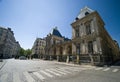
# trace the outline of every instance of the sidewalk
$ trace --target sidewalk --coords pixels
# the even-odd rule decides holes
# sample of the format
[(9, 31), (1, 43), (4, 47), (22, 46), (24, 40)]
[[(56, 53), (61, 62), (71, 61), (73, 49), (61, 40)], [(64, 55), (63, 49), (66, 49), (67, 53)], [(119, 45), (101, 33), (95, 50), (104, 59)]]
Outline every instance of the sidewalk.
[[(48, 62), (55, 62), (53, 63), (58, 64), (65, 65), (78, 67), (89, 68), (95, 68), (97, 66), (87, 65), (83, 65), (71, 63), (61, 62), (59, 62), (55, 60), (52, 61), (48, 60)], [(37, 59), (31, 59), (34, 61), (38, 61), (43, 60), (41, 61), (45, 61), (47, 60)]]
[(75, 64), (71, 63), (61, 62), (53, 61), (57, 64), (62, 64), (66, 65), (79, 67), (90, 68), (95, 68), (95, 66), (89, 65), (85, 65)]
[(2, 60), (4, 61), (0, 62), (0, 71), (4, 65), (5, 65), (6, 61), (7, 60)]

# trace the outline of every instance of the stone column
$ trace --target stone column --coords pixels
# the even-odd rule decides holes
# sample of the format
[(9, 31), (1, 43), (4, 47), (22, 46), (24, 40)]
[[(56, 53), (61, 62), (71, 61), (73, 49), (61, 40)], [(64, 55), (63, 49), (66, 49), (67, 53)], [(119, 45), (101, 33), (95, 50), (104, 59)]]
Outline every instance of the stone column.
[(89, 54), (91, 61), (91, 65), (94, 65), (94, 61), (92, 56), (91, 53)]
[(50, 60), (52, 60), (52, 55), (50, 55)]
[(86, 27), (83, 23), (82, 29), (83, 31), (83, 35), (86, 35)]
[(72, 38), (75, 38), (75, 30), (72, 26)]
[(100, 54), (102, 54), (102, 50), (101, 43), (101, 38), (99, 36), (96, 40), (97, 42), (98, 52), (99, 50)]
[(97, 20), (94, 16), (93, 21), (93, 25), (96, 32), (98, 34), (99, 29), (98, 28)]
[(72, 43), (72, 54), (75, 55), (76, 53), (76, 47), (74, 43)]
[(94, 23), (93, 19), (90, 24), (91, 24), (91, 32), (93, 33), (95, 30)]
[(84, 34), (84, 27), (85, 29), (84, 25), (81, 25), (80, 29), (81, 27), (80, 32), (80, 33), (81, 38)]
[(85, 40), (85, 54), (88, 54), (88, 44)]
[(99, 53), (98, 50), (97, 41), (95, 41), (97, 40), (93, 41), (93, 50), (95, 54), (98, 53)]
[(80, 61), (79, 56), (78, 54), (77, 57), (77, 62), (75, 63), (79, 64)]
[(60, 61), (59, 56), (58, 54), (57, 56), (57, 61), (59, 62)]
[(66, 62), (69, 63), (69, 55), (67, 55), (67, 57)]

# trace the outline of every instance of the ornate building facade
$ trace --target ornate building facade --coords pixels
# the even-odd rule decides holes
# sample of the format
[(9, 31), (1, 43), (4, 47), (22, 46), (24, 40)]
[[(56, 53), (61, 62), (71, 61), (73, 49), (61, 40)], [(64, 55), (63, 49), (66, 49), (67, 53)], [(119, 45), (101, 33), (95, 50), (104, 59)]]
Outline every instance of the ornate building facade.
[(72, 49), (71, 40), (70, 39), (63, 37), (57, 28), (58, 27), (56, 27), (52, 29), (51, 33), (48, 34), (46, 38), (46, 45), (45, 50), (46, 54), (45, 52), (45, 57), (44, 58), (52, 60), (53, 59), (55, 59), (59, 61), (66, 61), (66, 59), (68, 55), (72, 55), (72, 54), (71, 50), (72, 52), (71, 47)]
[(81, 63), (85, 63), (83, 62), (94, 64), (108, 64), (114, 61), (115, 60), (117, 60), (120, 56), (119, 52), (119, 48), (115, 41), (114, 40), (113, 41), (111, 37), (106, 30), (104, 26), (105, 24), (103, 20), (101, 18), (97, 11), (94, 11), (87, 7), (86, 7), (82, 9), (81, 10), (81, 11), (77, 18), (75, 20), (71, 25), (72, 25), (72, 53), (75, 53), (77, 56), (77, 61)]
[(14, 35), (13, 30), (12, 32), (11, 28), (6, 28), (8, 29), (1, 27), (0, 28), (0, 58), (7, 58), (16, 57), (14, 56), (19, 55), (19, 53), (20, 47), (19, 42), (16, 41)]
[(84, 64), (99, 65), (109, 64), (118, 59), (120, 59), (119, 46), (117, 42), (118, 41), (113, 40), (106, 30), (104, 26), (105, 24), (104, 22), (97, 11), (95, 11), (87, 7), (86, 7), (82, 9), (81, 10), (79, 14), (75, 19), (73, 23), (71, 24), (72, 28), (72, 38), (71, 40), (64, 37), (61, 34), (57, 28), (53, 28), (52, 32), (48, 34), (45, 40), (46, 40), (45, 52), (44, 59), (48, 59), (52, 60), (55, 59), (59, 61), (70, 62), (72, 62), (80, 64)]

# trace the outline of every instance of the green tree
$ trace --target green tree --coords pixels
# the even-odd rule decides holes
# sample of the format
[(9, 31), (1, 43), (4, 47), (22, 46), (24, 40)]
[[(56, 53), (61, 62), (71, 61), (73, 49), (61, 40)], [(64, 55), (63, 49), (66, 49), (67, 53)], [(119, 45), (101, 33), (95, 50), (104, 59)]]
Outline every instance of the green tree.
[(26, 49), (25, 52), (26, 57), (28, 57), (29, 58), (32, 52), (31, 49)]
[(21, 48), (20, 51), (20, 55), (18, 56), (27, 56), (25, 57), (30, 58), (32, 52), (31, 49), (26, 49), (26, 50), (23, 48)]
[(20, 56), (21, 56), (25, 55), (25, 51), (22, 47), (20, 50)]
[(27, 49), (26, 51), (25, 49), (25, 55), (30, 55), (32, 53), (31, 49)]

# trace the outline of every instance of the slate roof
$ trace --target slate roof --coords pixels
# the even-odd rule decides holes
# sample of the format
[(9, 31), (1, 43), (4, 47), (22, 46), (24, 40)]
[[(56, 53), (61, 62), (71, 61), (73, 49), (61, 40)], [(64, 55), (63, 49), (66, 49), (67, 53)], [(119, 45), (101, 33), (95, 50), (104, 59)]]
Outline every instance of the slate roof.
[(65, 38), (64, 36), (64, 41), (70, 41), (70, 39), (69, 38)]
[(59, 37), (63, 37), (62, 36), (58, 29), (56, 28), (58, 27), (56, 27), (52, 29), (51, 34)]

